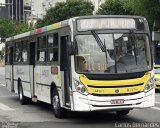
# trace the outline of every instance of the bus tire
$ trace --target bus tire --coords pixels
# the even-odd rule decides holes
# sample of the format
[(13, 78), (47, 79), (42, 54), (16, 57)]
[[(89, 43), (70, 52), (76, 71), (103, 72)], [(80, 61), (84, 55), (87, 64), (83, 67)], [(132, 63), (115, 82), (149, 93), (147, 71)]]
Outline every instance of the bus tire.
[(119, 116), (123, 116), (127, 115), (130, 111), (131, 110), (124, 110), (120, 111), (116, 111), (116, 114)]
[(21, 106), (22, 105), (24, 105), (29, 103), (29, 99), (28, 98), (24, 96), (23, 89), (21, 82), (19, 82), (18, 91), (19, 98)]
[(60, 105), (60, 100), (57, 89), (55, 87), (52, 92), (52, 99), (51, 97), (52, 103), (52, 107), (54, 114), (56, 118), (64, 118), (65, 112), (65, 111)]
[(154, 92), (159, 93), (160, 91), (160, 90), (159, 88), (154, 90), (156, 91)]

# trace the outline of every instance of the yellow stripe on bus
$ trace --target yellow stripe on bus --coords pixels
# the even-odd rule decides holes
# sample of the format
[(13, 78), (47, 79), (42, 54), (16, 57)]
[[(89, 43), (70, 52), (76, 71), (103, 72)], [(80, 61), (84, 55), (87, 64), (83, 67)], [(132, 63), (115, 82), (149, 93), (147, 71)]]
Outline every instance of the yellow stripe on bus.
[[(127, 93), (132, 93), (139, 92), (143, 91), (146, 84), (149, 81), (150, 77), (150, 73), (146, 73), (142, 78), (129, 79), (125, 80), (89, 80), (88, 78), (83, 75), (80, 76), (80, 80), (85, 86), (90, 94), (116, 94)], [(93, 87), (88, 87), (88, 85), (91, 86)], [(118, 92), (118, 93), (116, 91), (117, 88)], [(113, 87), (112, 89), (111, 87), (112, 85)], [(136, 85), (134, 86), (131, 85)], [(131, 87), (128, 86), (133, 86)], [(109, 87), (107, 87), (108, 85)], [(100, 86), (102, 87), (99, 87)], [(116, 87), (117, 86), (119, 87)], [(125, 87), (126, 86), (128, 87)]]
[(60, 22), (58, 23), (57, 23), (47, 26), (47, 30), (49, 31), (50, 30), (56, 29), (61, 27), (61, 22)]

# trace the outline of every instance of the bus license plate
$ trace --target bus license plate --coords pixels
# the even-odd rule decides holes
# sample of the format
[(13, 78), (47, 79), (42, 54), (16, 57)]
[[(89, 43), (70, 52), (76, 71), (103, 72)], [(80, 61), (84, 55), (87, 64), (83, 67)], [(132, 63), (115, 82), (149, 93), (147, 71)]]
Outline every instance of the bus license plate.
[(113, 99), (112, 101), (111, 99), (111, 104), (124, 104), (124, 99)]

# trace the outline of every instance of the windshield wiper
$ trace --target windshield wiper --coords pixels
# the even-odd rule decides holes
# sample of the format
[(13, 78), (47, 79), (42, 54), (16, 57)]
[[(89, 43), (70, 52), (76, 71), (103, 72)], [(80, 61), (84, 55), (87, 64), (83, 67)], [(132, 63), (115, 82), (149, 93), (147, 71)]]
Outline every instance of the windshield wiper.
[(91, 30), (91, 32), (98, 44), (102, 51), (102, 52), (106, 52), (106, 51), (105, 47), (100, 38), (94, 30)]
[(134, 53), (136, 64), (137, 66), (137, 57), (136, 48), (135, 41), (136, 43), (135, 36), (133, 30), (130, 30), (130, 33), (132, 38), (131, 38), (133, 42), (134, 49)]
[(97, 43), (102, 51), (103, 52), (105, 52), (106, 57), (106, 61), (108, 65), (108, 62), (107, 53), (105, 39), (104, 41), (104, 45), (97, 33), (93, 30), (91, 30), (91, 32)]

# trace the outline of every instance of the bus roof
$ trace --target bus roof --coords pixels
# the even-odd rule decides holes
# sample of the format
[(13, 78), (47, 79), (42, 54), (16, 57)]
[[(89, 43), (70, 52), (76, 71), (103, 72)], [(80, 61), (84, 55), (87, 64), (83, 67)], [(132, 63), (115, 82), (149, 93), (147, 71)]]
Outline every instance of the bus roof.
[(7, 38), (6, 41), (7, 43), (9, 41), (18, 39), (28, 37), (29, 36), (38, 34), (49, 31), (63, 27), (67, 26), (68, 25), (68, 21), (70, 20), (67, 20), (60, 22), (46, 26), (44, 26), (44, 27), (33, 30), (31, 30), (31, 31), (16, 35), (12, 37)]
[(38, 28), (34, 30), (32, 30), (28, 32), (23, 33), (18, 35), (16, 35), (12, 37), (7, 38), (6, 41), (7, 42), (9, 41), (18, 39), (27, 37), (29, 36), (38, 34), (49, 31), (63, 27), (67, 26), (69, 25), (69, 21), (74, 19), (78, 19), (93, 18), (136, 18), (145, 19), (145, 18), (140, 16), (124, 15), (92, 15), (90, 16), (84, 16), (74, 17), (67, 20), (62, 21), (57, 23), (42, 27), (43, 28)]

